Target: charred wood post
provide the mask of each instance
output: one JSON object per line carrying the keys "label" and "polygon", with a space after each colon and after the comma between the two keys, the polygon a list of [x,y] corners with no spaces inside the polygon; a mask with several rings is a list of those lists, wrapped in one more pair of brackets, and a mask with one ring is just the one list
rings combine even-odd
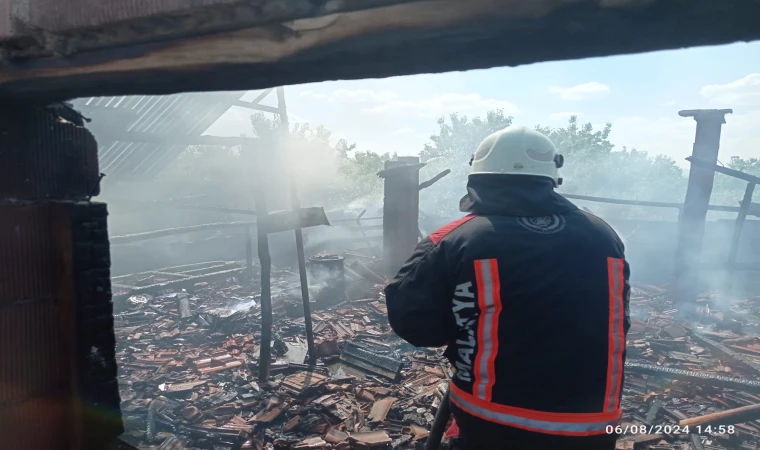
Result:
{"label": "charred wood post", "polygon": [[419,240],[419,226],[418,222],[419,212],[419,171],[425,164],[419,162],[419,157],[401,157],[394,161],[385,161],[384,170],[377,175],[384,179],[383,232],[383,255],[385,266],[386,276],[393,276],[397,272],[412,253]]}
{"label": "charred wood post", "polygon": [[[687,305],[694,301],[698,292],[698,276],[707,211],[714,181],[714,171],[693,165],[690,169],[688,188],[679,220],[679,229],[675,268],[675,295],[680,309],[689,308]],[[697,125],[692,157],[713,165],[717,163],[722,125],[725,123],[725,115],[733,112],[730,108],[722,110],[686,110],[678,112],[681,117],[693,117]]]}
{"label": "charred wood post", "polygon": [[728,290],[730,291],[733,272],[738,266],[736,261],[740,246],[743,229],[747,216],[752,212],[753,208],[752,200],[756,185],[760,184],[760,178],[746,173],[700,160],[690,156],[687,160],[694,166],[740,179],[748,183],[742,200],[741,200],[729,250],[726,268],[728,276]]}
{"label": "charred wood post", "polygon": [[253,249],[250,228],[246,227],[245,230],[245,238],[246,260],[246,276],[249,280],[254,275],[253,265]]}
{"label": "charred wood post", "polygon": [[[308,364],[313,366],[316,365],[316,348],[314,342],[312,319],[310,309],[310,303],[304,246],[302,226],[295,227],[295,237],[302,299],[304,315],[304,322],[306,334],[308,354]],[[289,135],[289,124],[283,88],[278,86],[277,91],[281,132],[285,135],[281,137],[281,141],[284,144],[282,148],[287,150],[287,139]],[[291,209],[295,212],[301,209],[300,199],[299,199],[295,177],[291,174],[289,181],[290,189]]]}
{"label": "charred wood post", "polygon": [[114,324],[112,312],[106,204],[89,202],[99,191],[99,174],[96,142],[80,121],[63,121],[54,110],[34,103],[13,104],[6,101],[0,111],[0,283],[0,379],[4,385],[0,395],[0,447],[11,450],[76,449],[102,449],[123,431],[116,373]]}
{"label": "charred wood post", "polygon": [[[268,380],[270,372],[271,356],[272,326],[273,322],[272,315],[271,280],[271,257],[269,249],[268,233],[266,227],[257,226],[257,248],[260,265],[261,313],[262,318],[261,329],[261,341],[258,371],[259,382],[264,382]],[[262,175],[262,169],[263,159],[259,153],[263,150],[243,147],[254,157],[254,166],[257,170],[256,183],[254,190],[254,201],[260,224],[267,221],[268,215],[268,209],[266,195],[266,187]]]}

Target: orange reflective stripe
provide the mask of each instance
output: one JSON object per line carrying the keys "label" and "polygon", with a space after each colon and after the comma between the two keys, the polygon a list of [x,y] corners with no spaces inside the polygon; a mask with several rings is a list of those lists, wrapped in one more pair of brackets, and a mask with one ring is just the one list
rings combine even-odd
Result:
{"label": "orange reflective stripe", "polygon": [[495,359],[498,352],[498,325],[499,317],[502,307],[500,293],[501,288],[498,270],[498,264],[496,259],[474,260],[475,273],[478,295],[478,302],[480,313],[478,320],[477,335],[478,352],[475,358],[473,392],[477,397],[487,401],[491,400],[493,387],[496,379],[495,368]]}
{"label": "orange reflective stripe", "polygon": [[605,396],[603,408],[603,412],[612,412],[619,409],[619,404],[623,370],[623,353],[625,348],[624,321],[624,303],[623,296],[625,284],[624,273],[625,263],[623,259],[610,257],[607,261],[609,300],[608,360]]}
{"label": "orange reflective stripe", "polygon": [[466,412],[487,421],[547,434],[582,436],[605,434],[608,426],[614,426],[618,424],[622,414],[621,410],[610,413],[553,413],[506,406],[487,402],[465,392],[452,383],[450,387],[450,398],[457,406]]}

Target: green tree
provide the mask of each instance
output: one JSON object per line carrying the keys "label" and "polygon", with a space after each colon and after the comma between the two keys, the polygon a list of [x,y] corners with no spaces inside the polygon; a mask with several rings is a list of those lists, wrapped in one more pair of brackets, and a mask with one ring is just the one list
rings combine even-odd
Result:
{"label": "green tree", "polygon": [[[623,147],[617,151],[609,139],[612,125],[608,123],[602,130],[595,129],[591,123],[580,124],[574,115],[564,127],[535,126],[537,130],[545,134],[553,141],[565,158],[566,163],[561,172],[565,182],[559,191],[585,195],[629,199],[671,201],[677,202],[683,199],[685,180],[681,170],[672,159],[663,156],[651,157],[645,152]],[[426,145],[420,156],[430,164],[424,173],[430,175],[445,168],[450,168],[453,173],[422,193],[421,201],[424,208],[455,214],[458,207],[458,201],[465,192],[464,188],[469,170],[467,162],[479,143],[488,135],[511,124],[513,118],[505,116],[501,110],[487,112],[485,121],[478,118],[470,119],[452,114],[447,122],[444,118],[439,119],[439,133],[431,137],[431,144]],[[656,211],[646,208],[617,207],[608,205],[594,204],[592,210],[602,213],[614,210],[616,216],[668,216],[669,211]]]}
{"label": "green tree", "polygon": [[[737,206],[743,198],[747,182],[724,174],[716,173],[711,200],[711,204],[720,205]],[[754,158],[744,159],[734,155],[726,166],[731,169],[736,170],[760,177],[760,159]],[[757,202],[760,197],[760,189],[756,188],[753,197],[753,201]],[[722,216],[731,217],[730,215],[720,215]]]}
{"label": "green tree", "polygon": [[489,135],[512,124],[513,118],[505,115],[502,109],[488,111],[484,120],[479,117],[471,118],[454,113],[448,117],[448,121],[444,118],[438,119],[439,130],[437,134],[430,137],[430,143],[426,144],[420,154],[421,161],[428,163],[421,173],[422,178],[431,177],[446,169],[450,169],[451,173],[430,187],[421,192],[421,207],[431,213],[439,213],[445,215],[457,214],[459,200],[465,192],[465,186],[469,168],[468,163],[471,156],[481,141]]}
{"label": "green tree", "polygon": [[[360,208],[381,200],[382,194],[382,181],[376,174],[382,169],[384,160],[395,158],[395,154],[380,154],[369,151],[356,151],[356,144],[349,144],[344,138],[331,145],[332,133],[323,126],[313,127],[309,124],[292,124],[289,131],[287,159],[281,152],[279,158],[275,155],[267,155],[277,167],[270,173],[279,174],[292,173],[298,180],[305,203],[319,204],[329,208],[341,208],[349,205]],[[256,114],[251,117],[253,129],[256,136],[270,146],[274,146],[278,139],[279,119],[269,119],[260,114]]]}

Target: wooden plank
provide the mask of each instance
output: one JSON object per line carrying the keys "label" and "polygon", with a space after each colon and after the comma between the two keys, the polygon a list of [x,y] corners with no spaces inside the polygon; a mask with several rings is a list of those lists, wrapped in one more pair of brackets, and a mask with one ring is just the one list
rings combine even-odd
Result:
{"label": "wooden plank", "polygon": [[[247,2],[240,0],[210,0],[187,3],[159,0],[141,8],[136,1],[101,0],[28,0],[23,16],[13,9],[10,0],[0,1],[0,41],[6,57],[0,73],[0,86],[4,95],[56,97],[173,93],[186,91],[256,89],[334,79],[352,79],[526,64],[535,62],[639,52],[760,39],[760,4],[753,0],[720,1],[694,0],[685,7],[670,0],[609,0],[594,2],[565,0],[353,0],[338,2],[317,2],[301,0]],[[522,42],[510,52],[503,52],[503,42]],[[620,35],[633,36],[625,40],[611,38]]]}
{"label": "wooden plank", "polygon": [[753,421],[760,418],[760,404],[757,404],[709,414],[702,416],[682,420],[678,423],[681,427],[690,426],[688,427],[715,425],[730,425]]}

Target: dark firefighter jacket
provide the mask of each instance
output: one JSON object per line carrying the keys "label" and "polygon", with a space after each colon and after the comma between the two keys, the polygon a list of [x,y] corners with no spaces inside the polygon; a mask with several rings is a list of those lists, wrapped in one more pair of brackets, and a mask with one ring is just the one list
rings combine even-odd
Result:
{"label": "dark firefighter jacket", "polygon": [[623,243],[606,222],[581,210],[553,190],[551,181],[532,177],[511,180],[501,175],[472,175],[459,209],[470,214],[443,227],[420,242],[412,255],[385,290],[390,325],[398,335],[417,347],[447,347],[446,355],[457,370],[451,386],[451,399],[455,406],[480,419],[538,433],[569,436],[603,435],[620,420],[626,333],[628,329],[629,267],[625,260]]}

